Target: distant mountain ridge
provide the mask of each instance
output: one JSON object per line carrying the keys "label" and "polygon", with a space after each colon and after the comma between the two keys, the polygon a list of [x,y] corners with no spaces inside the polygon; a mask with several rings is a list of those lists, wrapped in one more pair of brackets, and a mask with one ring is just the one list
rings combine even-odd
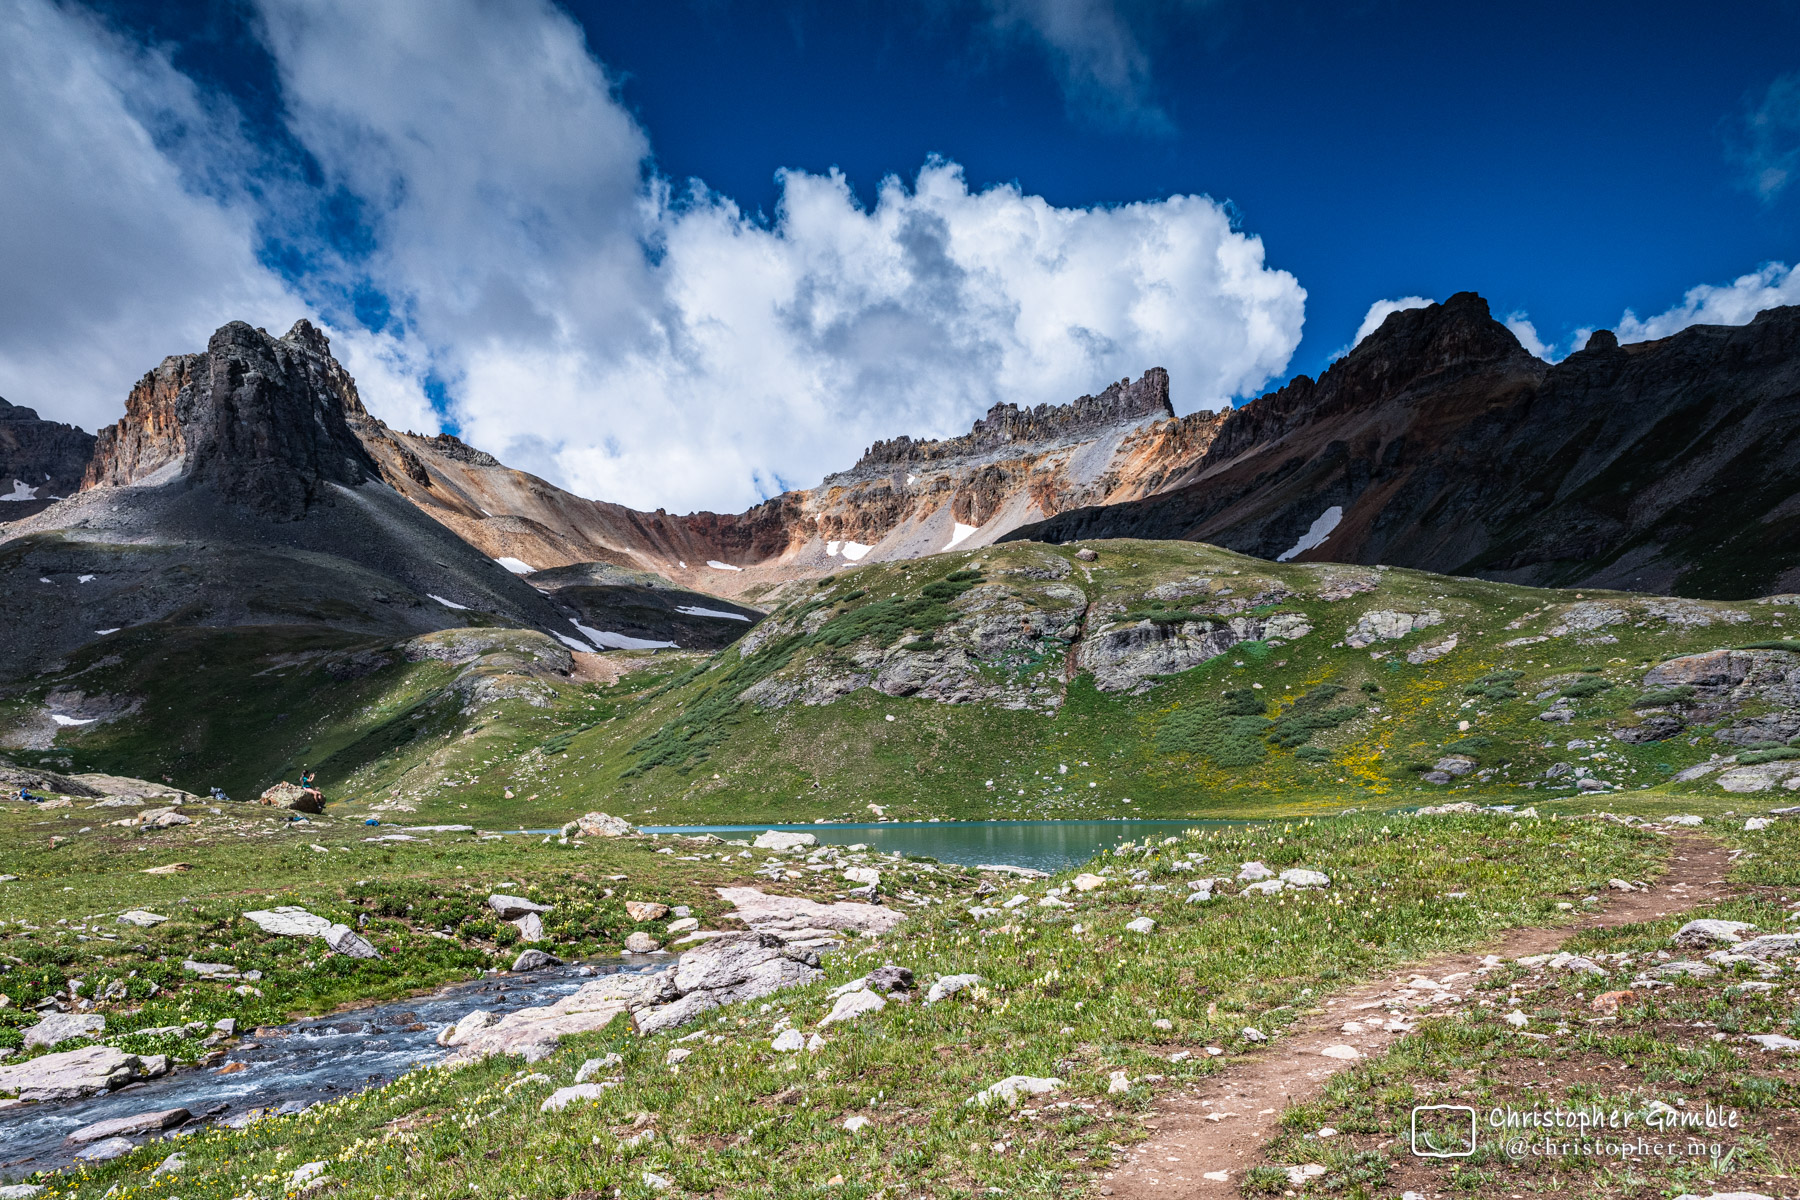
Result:
{"label": "distant mountain ridge", "polygon": [[95,437],[76,427],[39,418],[35,410],[10,404],[0,397],[0,505],[0,520],[16,519],[33,514],[78,489],[94,447]]}
{"label": "distant mountain ridge", "polygon": [[[1441,304],[1396,313],[1316,381],[1304,376],[1230,414],[1203,455],[1151,497],[1069,511],[1006,536],[1054,542],[1125,536],[1205,541],[1261,557],[1392,565],[1546,586],[1594,586],[1728,599],[1800,589],[1800,307],[1771,308],[1744,326],[1694,326],[1665,339],[1622,346],[1608,330],[1595,332],[1584,349],[1551,366],[1529,354],[1474,293],[1460,293]],[[1322,543],[1305,549],[1301,540],[1321,522],[1332,527]]]}

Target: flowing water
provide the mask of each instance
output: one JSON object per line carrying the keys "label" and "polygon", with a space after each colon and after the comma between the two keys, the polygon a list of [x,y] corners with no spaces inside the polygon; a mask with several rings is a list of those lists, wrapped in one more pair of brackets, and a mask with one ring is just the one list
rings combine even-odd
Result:
{"label": "flowing water", "polygon": [[[80,1146],[66,1142],[67,1134],[97,1121],[178,1107],[227,1122],[259,1109],[290,1112],[390,1081],[414,1067],[439,1061],[450,1052],[435,1045],[437,1032],[476,1007],[503,1013],[548,1003],[575,990],[596,973],[644,969],[642,962],[608,961],[455,985],[430,995],[254,1031],[229,1056],[245,1068],[223,1076],[214,1069],[180,1068],[164,1077],[84,1100],[0,1107],[0,1179],[15,1179],[69,1163]],[[878,852],[918,855],[961,865],[1002,864],[1055,872],[1079,864],[1124,841],[1175,835],[1184,829],[1242,822],[1186,820],[1072,820],[1068,821],[890,822],[866,824],[644,827],[646,833],[712,833],[734,840],[774,829],[811,833],[824,844],[863,844]]]}
{"label": "flowing water", "polygon": [[[180,1068],[163,1077],[89,1099],[18,1105],[0,1110],[0,1179],[20,1179],[35,1171],[67,1165],[82,1146],[65,1142],[70,1132],[102,1120],[180,1107],[197,1117],[210,1113],[227,1123],[259,1109],[290,1112],[390,1081],[413,1068],[439,1061],[452,1052],[435,1045],[437,1033],[473,1009],[484,1008],[499,1014],[556,1001],[602,973],[665,968],[672,958],[647,969],[641,960],[608,960],[454,985],[431,995],[390,1002],[252,1032],[229,1055],[229,1061],[247,1064],[242,1070],[220,1075],[216,1069]],[[179,1149],[179,1138],[168,1142],[169,1150]]]}

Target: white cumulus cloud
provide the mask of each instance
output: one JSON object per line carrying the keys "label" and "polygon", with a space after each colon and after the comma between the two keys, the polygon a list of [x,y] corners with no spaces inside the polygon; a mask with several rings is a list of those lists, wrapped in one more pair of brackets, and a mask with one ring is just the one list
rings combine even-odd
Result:
{"label": "white cumulus cloud", "polygon": [[1513,312],[1504,319],[1503,324],[1519,341],[1524,349],[1540,359],[1551,360],[1553,355],[1553,349],[1541,340],[1534,325],[1523,312]]}
{"label": "white cumulus cloud", "polygon": [[1431,299],[1415,295],[1394,299],[1379,300],[1371,304],[1359,326],[1350,348],[1359,343],[1381,326],[1388,316],[1396,312],[1426,307],[1436,302]]}
{"label": "white cumulus cloud", "polygon": [[1748,324],[1760,311],[1773,307],[1800,304],[1800,266],[1790,267],[1781,263],[1769,263],[1724,285],[1702,284],[1689,289],[1681,303],[1643,320],[1627,309],[1616,330],[1620,342],[1636,342],[1665,337],[1695,324],[1736,325]]}
{"label": "white cumulus cloud", "polygon": [[639,506],[737,508],[850,463],[868,442],[900,433],[953,435],[996,402],[1063,402],[1154,365],[1168,366],[1183,410],[1222,406],[1282,371],[1300,337],[1305,294],[1291,275],[1266,266],[1260,240],[1233,229],[1223,206],[1198,195],[1093,209],[1060,208],[1010,185],[971,190],[955,163],[932,161],[909,183],[890,177],[866,206],[839,175],[781,172],[782,199],[767,222],[696,182],[681,187],[644,173],[648,145],[568,17],[541,0],[459,7],[457,14],[339,2],[302,7],[269,0],[262,7],[296,132],[332,178],[366,201],[379,250],[364,268],[407,316],[407,339],[424,348],[454,397],[454,415],[472,442],[584,493]]}
{"label": "white cumulus cloud", "polygon": [[[1306,293],[1208,196],[1176,196],[1113,206],[1061,208],[1014,185],[971,187],[956,163],[934,160],[862,198],[836,173],[780,172],[781,200],[770,216],[746,212],[699,181],[673,182],[656,173],[649,143],[569,15],[547,0],[448,0],[432,6],[257,0],[258,28],[276,65],[287,132],[310,154],[324,182],[274,169],[229,103],[182,76],[162,53],[128,44],[91,17],[44,0],[0,0],[9,35],[0,50],[0,268],[0,395],[91,426],[117,417],[130,384],[166,354],[200,349],[213,328],[237,317],[279,332],[301,315],[322,321],[376,416],[427,433],[439,427],[426,393],[448,396],[448,413],[472,443],[584,494],[644,507],[737,509],[845,466],[879,437],[956,435],[996,402],[1063,403],[1152,366],[1168,367],[1180,411],[1223,406],[1281,374],[1300,338]],[[320,197],[349,197],[366,227],[347,249],[317,234]],[[383,297],[394,318],[372,332],[351,317],[350,294]],[[272,235],[306,268],[283,276],[258,252]]]}

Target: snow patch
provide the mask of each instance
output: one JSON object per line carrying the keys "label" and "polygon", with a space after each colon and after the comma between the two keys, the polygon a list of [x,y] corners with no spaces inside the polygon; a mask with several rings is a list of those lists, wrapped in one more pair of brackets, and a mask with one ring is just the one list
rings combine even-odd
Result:
{"label": "snow patch", "polygon": [[873,547],[852,541],[845,541],[842,546],[842,556],[851,562],[860,561]]}
{"label": "snow patch", "polygon": [[742,614],[693,606],[678,606],[676,611],[686,615],[738,620],[748,622],[750,618]]}
{"label": "snow patch", "polygon": [[552,636],[560,641],[573,651],[584,653],[591,653],[595,647],[589,643],[585,643],[567,635],[552,631]]}
{"label": "snow patch", "polygon": [[1342,506],[1334,505],[1327,508],[1311,525],[1306,533],[1288,550],[1277,557],[1276,561],[1281,562],[1289,561],[1297,555],[1322,544],[1341,522],[1343,515]]}
{"label": "snow patch", "polygon": [[35,500],[38,488],[26,485],[23,481],[14,479],[13,484],[13,490],[10,494],[0,495],[0,502],[9,501],[18,502]]}
{"label": "snow patch", "polygon": [[78,583],[86,583],[92,581],[96,576],[92,574],[84,574],[78,576]]}
{"label": "snow patch", "polygon": [[428,593],[429,598],[448,608],[455,610],[468,611],[468,606],[457,603],[437,595]]}
{"label": "snow patch", "polygon": [[571,619],[571,623],[596,646],[605,649],[645,649],[678,648],[677,643],[633,638],[626,635],[593,629],[583,625],[577,620]]}
{"label": "snow patch", "polygon": [[78,719],[59,714],[52,714],[53,721],[59,726],[82,726],[93,723],[98,719]]}
{"label": "snow patch", "polygon": [[119,627],[97,630],[95,632],[97,636],[106,636],[120,631]]}
{"label": "snow patch", "polygon": [[952,549],[978,530],[978,525],[968,525],[958,522],[954,522],[954,534],[946,545],[945,550]]}
{"label": "snow patch", "polygon": [[504,556],[494,560],[514,575],[527,575],[535,573],[536,569],[523,561],[514,557]]}
{"label": "snow patch", "polygon": [[714,569],[730,571],[740,571],[744,568],[715,560],[708,560],[707,565]]}

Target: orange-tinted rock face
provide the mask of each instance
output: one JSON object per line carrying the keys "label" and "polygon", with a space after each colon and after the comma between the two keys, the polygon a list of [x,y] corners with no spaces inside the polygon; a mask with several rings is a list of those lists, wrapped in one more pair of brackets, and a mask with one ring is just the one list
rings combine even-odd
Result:
{"label": "orange-tinted rock face", "polygon": [[326,337],[304,319],[280,339],[240,321],[227,324],[213,334],[204,353],[171,357],[143,378],[128,397],[126,418],[100,434],[83,488],[144,483],[167,470],[168,481],[212,486],[233,502],[270,516],[291,520],[327,497],[327,484],[356,486],[375,474],[376,465],[350,428],[350,421],[367,418],[352,378],[331,355]]}
{"label": "orange-tinted rock face", "polygon": [[915,441],[907,436],[875,444],[850,470],[829,477],[817,488],[787,492],[740,514],[643,512],[575,496],[447,437],[425,438],[363,419],[355,426],[389,482],[420,507],[491,556],[514,558],[539,569],[597,560],[651,570],[700,589],[729,595],[775,579],[828,572],[851,562],[915,557],[955,546],[985,546],[1017,526],[1081,506],[1151,494],[1202,456],[1223,418],[1208,412],[1176,420],[1169,405],[1167,372],[1155,369],[1070,404],[1029,409],[997,404],[966,436],[940,441]]}

